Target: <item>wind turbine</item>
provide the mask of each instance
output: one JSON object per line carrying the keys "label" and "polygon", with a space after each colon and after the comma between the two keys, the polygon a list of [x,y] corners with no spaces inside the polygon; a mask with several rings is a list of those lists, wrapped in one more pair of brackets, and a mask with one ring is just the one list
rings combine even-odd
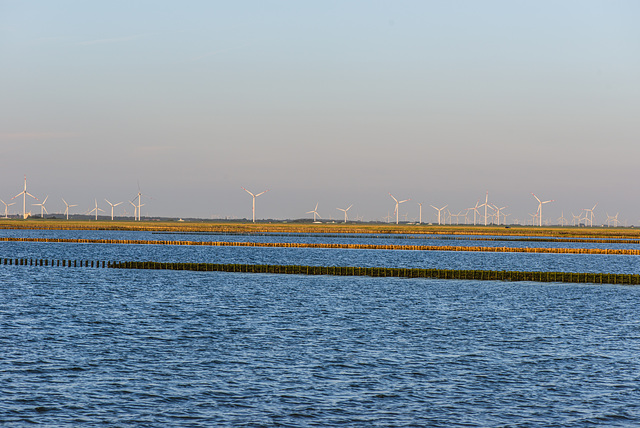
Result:
{"label": "wind turbine", "polygon": [[400,223],[399,222],[399,204],[409,201],[410,199],[399,201],[390,193],[388,194],[394,199],[395,203],[395,209],[394,214],[396,214],[396,224]]}
{"label": "wind turbine", "polygon": [[438,208],[432,205],[430,206],[433,208],[438,211],[438,223],[440,226],[441,222],[441,211],[448,206],[448,204],[441,208]]}
{"label": "wind turbine", "polygon": [[590,226],[593,227],[593,212],[598,204],[597,202],[593,207],[592,209],[584,209],[584,211],[587,211],[590,215],[589,217],[585,216],[585,224],[587,219],[590,221]]}
{"label": "wind turbine", "polygon": [[[137,215],[137,221],[141,221],[141,207],[145,205],[141,203],[141,199],[143,196],[149,199],[153,199],[141,193],[139,183],[138,184],[138,192],[136,196],[130,202],[136,201],[137,198],[137,211],[136,209]],[[134,221],[135,219],[135,213],[134,215]]]}
{"label": "wind turbine", "polygon": [[243,191],[244,190],[251,195],[253,199],[252,212],[252,220],[255,224],[255,202],[256,198],[265,193],[269,191],[269,189],[266,190],[260,193],[254,195],[253,193],[246,189],[247,188],[242,187]]}
{"label": "wind turbine", "polygon": [[422,224],[422,207],[423,203],[418,203],[419,207],[419,224]]}
{"label": "wind turbine", "polygon": [[617,227],[618,225],[618,219],[619,211],[615,216],[611,216],[607,213],[606,212],[607,218],[607,226],[610,227],[610,222],[612,222],[614,223],[614,227]]}
{"label": "wind turbine", "polygon": [[542,205],[548,203],[555,201],[553,200],[542,201],[533,193],[531,193],[534,197],[539,203],[538,209],[539,219],[539,225],[541,228],[542,224]]}
{"label": "wind turbine", "polygon": [[353,205],[350,205],[349,207],[345,209],[337,208],[339,210],[344,212],[345,219],[345,223],[347,223],[348,219],[347,212]]}
{"label": "wind turbine", "polygon": [[491,208],[491,207],[488,202],[488,191],[486,191],[486,196],[485,203],[482,204],[476,207],[480,207],[484,206],[485,207],[484,222],[484,226],[487,226],[487,217],[488,213],[487,212],[487,208]]}
{"label": "wind turbine", "polygon": [[479,205],[479,199],[476,203],[475,207],[468,208],[468,210],[473,210],[474,212],[474,227],[476,224],[476,214],[479,214],[478,208],[482,205]]}
{"label": "wind turbine", "polygon": [[501,210],[502,210],[508,207],[509,206],[497,207],[497,205],[493,205],[493,209],[496,211],[497,223],[498,227],[500,224],[500,214]]}
{"label": "wind turbine", "polygon": [[67,221],[69,217],[69,208],[77,206],[78,205],[72,205],[68,204],[62,197],[63,202],[65,203],[66,207],[64,214],[66,216]]}
{"label": "wind turbine", "polygon": [[97,199],[94,199],[95,203],[95,208],[93,209],[89,212],[89,215],[94,212],[95,212],[95,219],[97,222],[98,218],[98,211],[100,211],[104,212],[105,211],[99,208],[98,209],[97,203]]}
{"label": "wind turbine", "polygon": [[33,204],[31,205],[40,206],[41,208],[41,218],[44,218],[44,213],[48,213],[44,205],[45,205],[46,202],[48,198],[48,194],[43,201],[44,202],[40,203]]}
{"label": "wind turbine", "polygon": [[314,210],[305,213],[313,213],[314,217],[314,223],[318,222],[317,221],[317,217],[320,218],[322,217],[317,213],[318,203],[316,203]]}
{"label": "wind turbine", "polygon": [[137,220],[137,206],[131,201],[128,202],[134,207],[134,221]]}
{"label": "wind turbine", "polygon": [[15,203],[16,202],[8,204],[2,200],[0,198],[0,202],[2,202],[5,206],[5,211],[4,218],[7,219],[8,217],[8,206],[14,205]]}
{"label": "wind turbine", "polygon": [[26,174],[24,177],[24,190],[12,198],[12,200],[20,196],[21,195],[23,195],[23,219],[27,219],[26,206],[26,196],[29,196],[37,200],[39,199],[27,192],[27,185]]}
{"label": "wind turbine", "polygon": [[562,227],[569,223],[568,222],[567,219],[564,218],[563,211],[561,213],[561,217],[560,217],[556,220],[558,221],[560,226]]}
{"label": "wind turbine", "polygon": [[113,222],[114,216],[114,207],[115,207],[123,203],[124,202],[118,202],[120,203],[113,204],[109,201],[106,198],[105,200],[106,202],[111,205],[111,219]]}

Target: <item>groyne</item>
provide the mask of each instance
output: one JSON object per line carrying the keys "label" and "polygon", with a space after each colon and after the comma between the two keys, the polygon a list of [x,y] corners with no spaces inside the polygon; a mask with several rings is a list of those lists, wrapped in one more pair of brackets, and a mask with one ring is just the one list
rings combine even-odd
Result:
{"label": "groyne", "polygon": [[53,267],[60,268],[129,269],[168,270],[210,272],[226,272],[276,274],[311,275],[384,277],[393,278],[421,278],[467,280],[510,281],[608,284],[636,285],[640,284],[640,275],[633,274],[555,272],[462,270],[372,267],[280,265],[246,264],[186,263],[176,263],[145,261],[110,261],[90,260],[5,258],[0,260],[0,265],[5,266]]}

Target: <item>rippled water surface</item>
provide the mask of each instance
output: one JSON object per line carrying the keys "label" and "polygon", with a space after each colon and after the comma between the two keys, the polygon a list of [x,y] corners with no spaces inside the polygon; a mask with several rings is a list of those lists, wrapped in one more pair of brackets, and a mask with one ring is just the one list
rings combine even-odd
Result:
{"label": "rippled water surface", "polygon": [[[352,277],[306,276],[209,272],[45,268],[1,265],[0,274],[0,424],[4,426],[257,426],[640,426],[640,287]],[[177,258],[185,261],[236,260],[251,258],[248,262],[307,264],[308,259],[342,264],[342,257],[372,265],[423,263],[413,252],[319,251],[288,249],[196,248],[76,244],[0,243],[0,257],[54,257],[108,259],[119,255],[121,259]],[[471,263],[516,263],[495,255],[470,253],[466,261],[457,260],[462,254],[439,252],[442,264]],[[628,257],[619,269],[637,268],[636,258]],[[606,265],[605,259],[588,256],[593,263]],[[569,265],[590,263],[578,258]]]}

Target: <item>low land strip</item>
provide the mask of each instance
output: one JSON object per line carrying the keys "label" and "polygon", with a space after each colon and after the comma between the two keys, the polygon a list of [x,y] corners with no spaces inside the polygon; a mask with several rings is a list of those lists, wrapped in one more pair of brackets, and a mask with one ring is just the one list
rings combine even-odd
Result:
{"label": "low land strip", "polygon": [[97,230],[175,232],[266,233],[381,234],[465,235],[527,236],[635,239],[640,239],[640,229],[630,228],[584,227],[557,226],[553,227],[512,226],[437,225],[419,224],[421,225],[369,223],[328,223],[316,224],[305,222],[226,222],[204,221],[127,221],[123,220],[109,221],[46,219],[29,219],[25,220],[9,219],[0,219],[0,229],[63,230]]}
{"label": "low land strip", "polygon": [[385,250],[426,251],[482,252],[503,253],[535,253],[558,254],[587,254],[610,255],[640,255],[640,249],[604,249],[582,248],[548,248],[526,247],[511,247],[449,246],[427,245],[393,245],[306,243],[238,242],[208,241],[182,241],[160,240],[126,240],[104,239],[72,239],[50,238],[18,238],[2,237],[0,242],[24,242],[57,243],[109,244],[146,245],[202,246],[221,247],[252,247],[275,248],[300,248],[333,249]]}

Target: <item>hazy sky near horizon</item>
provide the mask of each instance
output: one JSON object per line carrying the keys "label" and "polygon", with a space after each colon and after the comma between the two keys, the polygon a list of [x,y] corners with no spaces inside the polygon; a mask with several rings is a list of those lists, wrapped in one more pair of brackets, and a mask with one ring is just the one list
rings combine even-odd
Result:
{"label": "hazy sky near horizon", "polygon": [[23,174],[27,175],[30,192],[42,199],[48,194],[48,211],[63,212],[62,198],[79,205],[77,213],[91,208],[95,197],[106,211],[105,197],[113,202],[134,199],[139,187],[149,197],[142,215],[193,217],[251,217],[251,198],[240,186],[256,192],[271,189],[257,200],[257,218],[301,218],[317,204],[321,217],[344,218],[337,209],[354,204],[348,215],[373,220],[393,213],[394,203],[387,193],[410,201],[400,206],[409,220],[418,217],[418,202],[423,202],[423,221],[433,221],[438,217],[429,205],[448,206],[454,213],[474,205],[489,190],[489,200],[522,221],[538,208],[531,192],[556,202],[544,206],[543,216],[555,221],[562,211],[566,219],[598,202],[597,223],[617,212],[631,224],[640,224],[640,204],[637,185],[640,135],[640,1],[328,1],[306,2],[282,1],[0,1],[0,42],[2,93],[0,100],[0,198],[6,201],[22,190]]}

